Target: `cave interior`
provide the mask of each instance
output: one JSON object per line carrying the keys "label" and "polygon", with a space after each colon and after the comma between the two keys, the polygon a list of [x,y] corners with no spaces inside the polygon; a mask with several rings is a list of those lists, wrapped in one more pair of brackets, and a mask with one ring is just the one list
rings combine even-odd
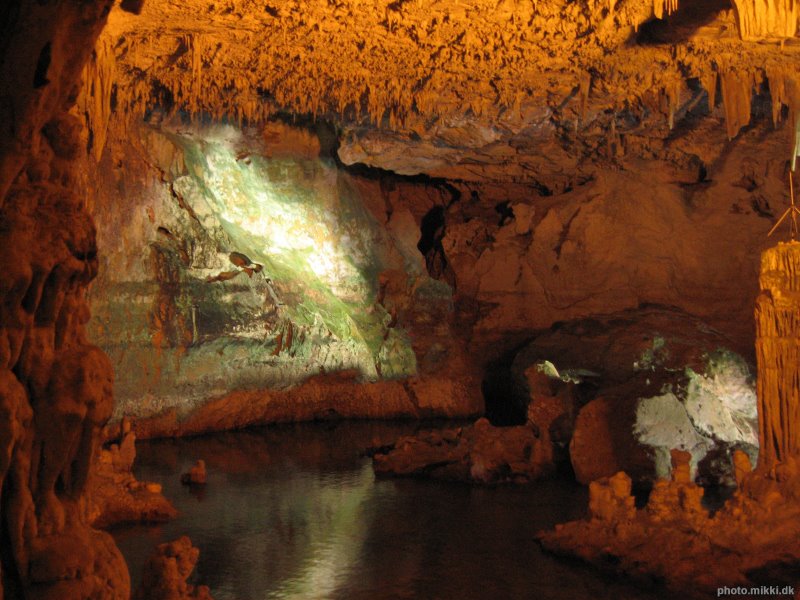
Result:
{"label": "cave interior", "polygon": [[[705,597],[756,592],[800,598],[800,258],[792,176],[800,149],[800,2],[786,0],[10,0],[0,13],[0,599],[339,597]],[[289,504],[321,516],[282,552],[260,546],[245,568],[269,574],[247,576],[207,566],[236,555],[233,507],[274,532],[297,526]],[[397,502],[423,504],[432,562],[403,555],[408,513],[364,509],[389,490]],[[528,517],[521,506],[497,515],[511,489],[562,508],[516,532],[526,540],[514,550],[479,538],[505,536]],[[504,562],[495,585],[483,589],[467,567],[482,556],[453,549],[483,543]],[[256,476],[290,463],[335,478],[331,484]],[[435,496],[455,518],[487,520],[467,541],[446,536],[458,523],[430,508]],[[395,533],[397,570],[359,562],[366,548],[390,544]],[[336,548],[292,580],[316,541]],[[601,593],[580,578],[596,576],[621,588]],[[203,526],[224,521],[219,538],[204,537]],[[581,582],[559,596],[554,588],[574,576]],[[375,587],[353,587],[348,568]],[[441,487],[401,487],[424,479]],[[483,505],[460,505],[464,493]]]}

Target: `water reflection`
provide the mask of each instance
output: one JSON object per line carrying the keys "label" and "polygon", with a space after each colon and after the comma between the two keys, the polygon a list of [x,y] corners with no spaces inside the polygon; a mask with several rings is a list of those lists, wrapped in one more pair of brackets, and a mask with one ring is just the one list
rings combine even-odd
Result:
{"label": "water reflection", "polygon": [[[413,480],[375,480],[369,460],[359,455],[364,447],[384,444],[415,427],[411,424],[351,423],[334,426],[307,424],[201,438],[143,443],[139,447],[138,477],[158,481],[182,513],[176,521],[159,527],[137,527],[114,532],[137,582],[143,562],[156,544],[187,533],[202,552],[195,578],[210,587],[216,600],[296,599],[483,598],[612,598],[649,599],[657,596],[602,577],[578,565],[564,563],[542,554],[533,537],[538,530],[581,515],[586,505],[585,490],[569,482],[555,481],[529,487],[488,489]],[[209,480],[203,495],[196,495],[179,484],[179,475],[200,458],[206,461]]]}

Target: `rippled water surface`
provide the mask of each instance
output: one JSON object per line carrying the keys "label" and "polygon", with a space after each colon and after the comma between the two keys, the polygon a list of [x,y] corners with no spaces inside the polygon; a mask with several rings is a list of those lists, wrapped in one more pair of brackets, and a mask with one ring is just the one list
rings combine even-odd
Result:
{"label": "rippled water surface", "polygon": [[[616,582],[578,564],[560,561],[542,553],[533,536],[537,531],[583,515],[587,500],[586,490],[568,481],[549,481],[522,488],[474,488],[463,485],[412,480],[374,479],[370,460],[360,454],[365,447],[387,443],[412,428],[411,424],[345,423],[334,425],[306,424],[188,439],[138,443],[137,475],[140,479],[160,482],[182,515],[165,526],[123,528],[113,532],[130,566],[135,586],[143,563],[156,544],[188,534],[201,553],[195,580],[210,586],[215,600],[300,599],[399,599],[648,599],[667,596]],[[203,491],[180,486],[179,476],[199,458],[206,460],[209,477]]]}

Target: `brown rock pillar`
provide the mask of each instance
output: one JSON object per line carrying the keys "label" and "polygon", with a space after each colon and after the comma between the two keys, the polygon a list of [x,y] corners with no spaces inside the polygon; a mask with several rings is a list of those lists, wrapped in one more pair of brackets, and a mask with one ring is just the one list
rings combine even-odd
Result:
{"label": "brown rock pillar", "polygon": [[761,258],[760,291],[755,307],[756,329],[756,349],[758,372],[757,390],[760,437],[759,465],[768,467],[800,451],[800,242],[793,241],[786,243],[780,243],[764,252]]}
{"label": "brown rock pillar", "polygon": [[82,120],[70,112],[80,85],[80,74],[111,7],[112,0],[54,1],[18,0],[0,8],[0,258],[0,599],[68,600],[82,598],[125,600],[130,596],[128,569],[110,534],[90,528],[87,515],[89,465],[98,446],[100,430],[110,416],[113,405],[111,363],[101,351],[88,343],[85,332],[88,310],[85,293],[98,268],[95,227],[85,207],[91,190],[84,184]]}

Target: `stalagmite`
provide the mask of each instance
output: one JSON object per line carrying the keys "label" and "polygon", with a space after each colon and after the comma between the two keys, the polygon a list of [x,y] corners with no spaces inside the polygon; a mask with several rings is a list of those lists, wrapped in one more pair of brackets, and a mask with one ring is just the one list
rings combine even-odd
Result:
{"label": "stalagmite", "polygon": [[759,375],[757,388],[760,435],[759,465],[769,467],[800,450],[800,242],[793,241],[786,243],[781,243],[765,251],[761,256],[760,293],[756,302],[756,349]]}

